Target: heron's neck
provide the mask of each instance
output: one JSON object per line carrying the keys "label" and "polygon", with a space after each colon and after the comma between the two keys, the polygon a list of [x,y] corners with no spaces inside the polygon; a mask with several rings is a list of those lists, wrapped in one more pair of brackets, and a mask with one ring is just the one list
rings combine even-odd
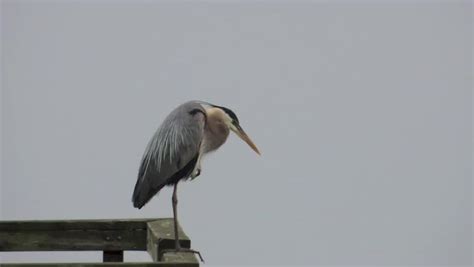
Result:
{"label": "heron's neck", "polygon": [[207,110],[206,109],[207,117],[205,128],[206,127],[204,132],[203,149],[205,153],[218,149],[222,144],[224,144],[229,134],[229,130],[228,126],[224,123],[225,115],[221,110],[216,108],[211,108]]}

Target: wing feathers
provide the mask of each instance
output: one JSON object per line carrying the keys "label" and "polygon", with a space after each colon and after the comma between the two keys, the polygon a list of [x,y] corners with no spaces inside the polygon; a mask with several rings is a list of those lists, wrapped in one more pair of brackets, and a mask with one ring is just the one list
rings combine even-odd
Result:
{"label": "wing feathers", "polygon": [[202,140],[205,121],[205,116],[190,113],[191,110],[200,109],[205,114],[203,107],[199,104],[195,102],[189,102],[180,106],[171,112],[149,142],[142,159],[137,180],[132,199],[135,207],[140,208],[144,205],[162,188],[166,185],[174,184],[181,179],[186,178],[190,176],[198,159],[200,146]]}

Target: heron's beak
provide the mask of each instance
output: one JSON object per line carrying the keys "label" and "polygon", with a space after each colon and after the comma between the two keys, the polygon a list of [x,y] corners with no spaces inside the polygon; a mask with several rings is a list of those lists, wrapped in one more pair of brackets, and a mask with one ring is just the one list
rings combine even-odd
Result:
{"label": "heron's beak", "polygon": [[234,132],[244,141],[259,155],[261,155],[258,149],[251,139],[239,125],[236,126],[232,125],[233,126],[229,128]]}

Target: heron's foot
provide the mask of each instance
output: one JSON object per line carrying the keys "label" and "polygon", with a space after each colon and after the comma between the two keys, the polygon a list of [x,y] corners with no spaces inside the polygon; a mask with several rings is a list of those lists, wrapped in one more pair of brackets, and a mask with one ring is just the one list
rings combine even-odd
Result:
{"label": "heron's foot", "polygon": [[187,248],[180,248],[181,249],[177,250],[177,252],[181,252],[192,253],[197,254],[199,258],[203,263],[205,262],[200,252],[199,251]]}
{"label": "heron's foot", "polygon": [[184,252],[187,253],[192,253],[197,254],[201,262],[205,263],[205,262],[200,252],[199,251],[187,248],[182,248],[180,247],[178,248],[166,250],[163,251],[162,254],[173,252],[174,253]]}

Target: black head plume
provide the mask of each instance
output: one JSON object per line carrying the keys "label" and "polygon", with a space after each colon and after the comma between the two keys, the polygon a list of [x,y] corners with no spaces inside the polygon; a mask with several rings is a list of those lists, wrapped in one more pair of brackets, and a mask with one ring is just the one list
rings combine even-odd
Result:
{"label": "black head plume", "polygon": [[208,102],[202,101],[197,101],[197,102],[214,107],[222,109],[232,120],[233,124],[237,125],[235,126],[239,125],[239,121],[236,115],[233,111],[228,108],[221,106],[215,105]]}
{"label": "black head plume", "polygon": [[227,108],[220,106],[215,106],[222,109],[233,121],[233,123],[237,124],[238,126],[239,122],[239,121],[235,113],[231,110]]}

